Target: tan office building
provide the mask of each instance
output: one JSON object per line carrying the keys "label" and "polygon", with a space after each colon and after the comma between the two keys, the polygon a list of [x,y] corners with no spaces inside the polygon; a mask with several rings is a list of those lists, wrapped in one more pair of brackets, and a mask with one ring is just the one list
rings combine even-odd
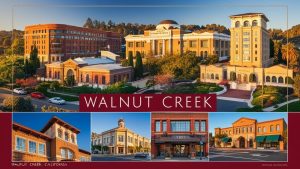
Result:
{"label": "tan office building", "polygon": [[231,30],[230,55],[230,62],[226,63],[219,63],[212,65],[200,65],[200,78],[202,82],[221,83],[228,83],[232,89],[251,90],[257,86],[262,84],[276,86],[287,86],[291,87],[293,86],[287,82],[294,77],[292,69],[288,69],[287,66],[281,64],[270,66],[273,64],[273,60],[270,56],[269,45],[270,38],[267,31],[267,25],[268,19],[263,13],[247,13],[243,14],[230,16],[231,20],[231,25],[230,32]]}
{"label": "tan office building", "polygon": [[118,127],[103,132],[99,134],[93,134],[93,138],[92,143],[94,145],[99,145],[101,146],[101,150],[97,150],[102,154],[133,154],[137,152],[150,152],[151,143],[150,139],[143,136],[125,127],[125,122],[123,119],[119,119],[118,122]]}
{"label": "tan office building", "polygon": [[157,25],[155,30],[145,30],[144,34],[136,35],[129,35],[125,37],[126,43],[126,56],[128,57],[130,53],[134,56],[139,52],[146,56],[161,56],[169,54],[180,54],[189,51],[194,52],[197,56],[201,56],[205,57],[211,55],[216,55],[220,57],[225,56],[229,56],[229,50],[230,36],[225,34],[214,32],[192,32],[185,30],[181,29],[179,24],[172,20],[163,20]]}

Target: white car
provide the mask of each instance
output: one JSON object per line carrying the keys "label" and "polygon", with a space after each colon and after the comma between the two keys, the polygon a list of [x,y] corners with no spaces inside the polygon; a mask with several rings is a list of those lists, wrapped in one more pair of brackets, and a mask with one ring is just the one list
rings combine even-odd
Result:
{"label": "white car", "polygon": [[61,99],[63,98],[57,97],[52,97],[54,98],[50,98],[48,101],[51,103],[58,104],[60,105],[65,104],[65,100]]}
{"label": "white car", "polygon": [[28,94],[27,93],[24,89],[20,88],[15,88],[14,90],[13,88],[13,93],[19,94],[22,95]]}

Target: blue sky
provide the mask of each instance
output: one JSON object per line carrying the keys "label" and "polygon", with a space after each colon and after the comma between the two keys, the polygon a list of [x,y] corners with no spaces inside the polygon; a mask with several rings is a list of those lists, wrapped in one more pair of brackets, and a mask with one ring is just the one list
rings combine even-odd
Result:
{"label": "blue sky", "polygon": [[270,113],[266,112],[260,113],[241,113],[234,112],[230,113],[209,113],[209,132],[213,133],[214,136],[214,129],[220,127],[222,128],[227,127],[231,127],[233,122],[234,122],[240,118],[243,117],[252,118],[257,120],[258,122],[283,118],[285,119],[286,123],[288,123],[288,114],[286,113]]}
{"label": "blue sky", "polygon": [[79,148],[89,151],[90,151],[90,135],[91,131],[90,126],[90,113],[45,113],[41,112],[39,113],[13,113],[13,121],[18,123],[35,130],[40,131],[53,116],[56,116],[66,122],[79,129],[81,131],[78,135],[78,142]]}
{"label": "blue sky", "polygon": [[125,121],[125,127],[145,137],[150,138],[151,134],[150,123],[150,113],[134,112],[127,113],[123,112],[112,112],[110,113],[92,113],[91,117],[92,121],[92,132],[100,133],[104,131],[109,130],[118,126],[118,120],[122,117]]}
{"label": "blue sky", "polygon": [[[85,0],[45,0],[41,1],[37,0],[0,0],[0,30],[10,30],[12,27],[12,6],[14,6],[14,28],[23,30],[25,25],[44,23],[61,23],[79,26],[82,26],[87,17],[107,22],[110,19],[115,22],[128,22],[150,24],[148,23],[157,24],[160,20],[167,19],[171,19],[175,20],[180,24],[195,24],[202,25],[215,23],[224,25],[228,27],[230,23],[229,16],[233,14],[237,14],[247,12],[264,12],[270,20],[269,25],[270,28],[277,28],[286,29],[286,8],[283,6],[288,6],[289,12],[289,25],[292,26],[300,23],[299,11],[300,1],[294,0],[266,0],[262,1],[258,0],[245,1],[235,0],[192,0],[188,1],[174,0],[170,1],[164,0],[146,0],[142,1],[136,0]],[[106,5],[106,7],[100,7],[95,5]],[[73,5],[72,7],[67,5]]]}

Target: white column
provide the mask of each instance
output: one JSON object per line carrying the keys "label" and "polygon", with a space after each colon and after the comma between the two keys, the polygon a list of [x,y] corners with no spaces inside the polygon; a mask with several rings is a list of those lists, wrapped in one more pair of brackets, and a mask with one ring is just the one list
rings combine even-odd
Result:
{"label": "white column", "polygon": [[152,53],[154,56],[155,52],[155,50],[154,52],[155,48],[155,40],[152,40]]}

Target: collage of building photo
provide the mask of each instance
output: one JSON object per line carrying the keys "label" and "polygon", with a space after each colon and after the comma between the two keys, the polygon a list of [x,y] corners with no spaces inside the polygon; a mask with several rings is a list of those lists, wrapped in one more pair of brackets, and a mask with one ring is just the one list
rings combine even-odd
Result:
{"label": "collage of building photo", "polygon": [[202,112],[110,112],[88,113],[48,113],[44,114],[30,113],[21,113],[13,113],[12,138],[12,161],[17,162],[49,162],[53,161],[86,162],[116,162],[120,161],[143,162],[204,162],[233,161],[258,162],[279,161],[283,162],[287,161],[288,137],[288,118],[287,113],[237,113],[215,112],[206,113]]}

